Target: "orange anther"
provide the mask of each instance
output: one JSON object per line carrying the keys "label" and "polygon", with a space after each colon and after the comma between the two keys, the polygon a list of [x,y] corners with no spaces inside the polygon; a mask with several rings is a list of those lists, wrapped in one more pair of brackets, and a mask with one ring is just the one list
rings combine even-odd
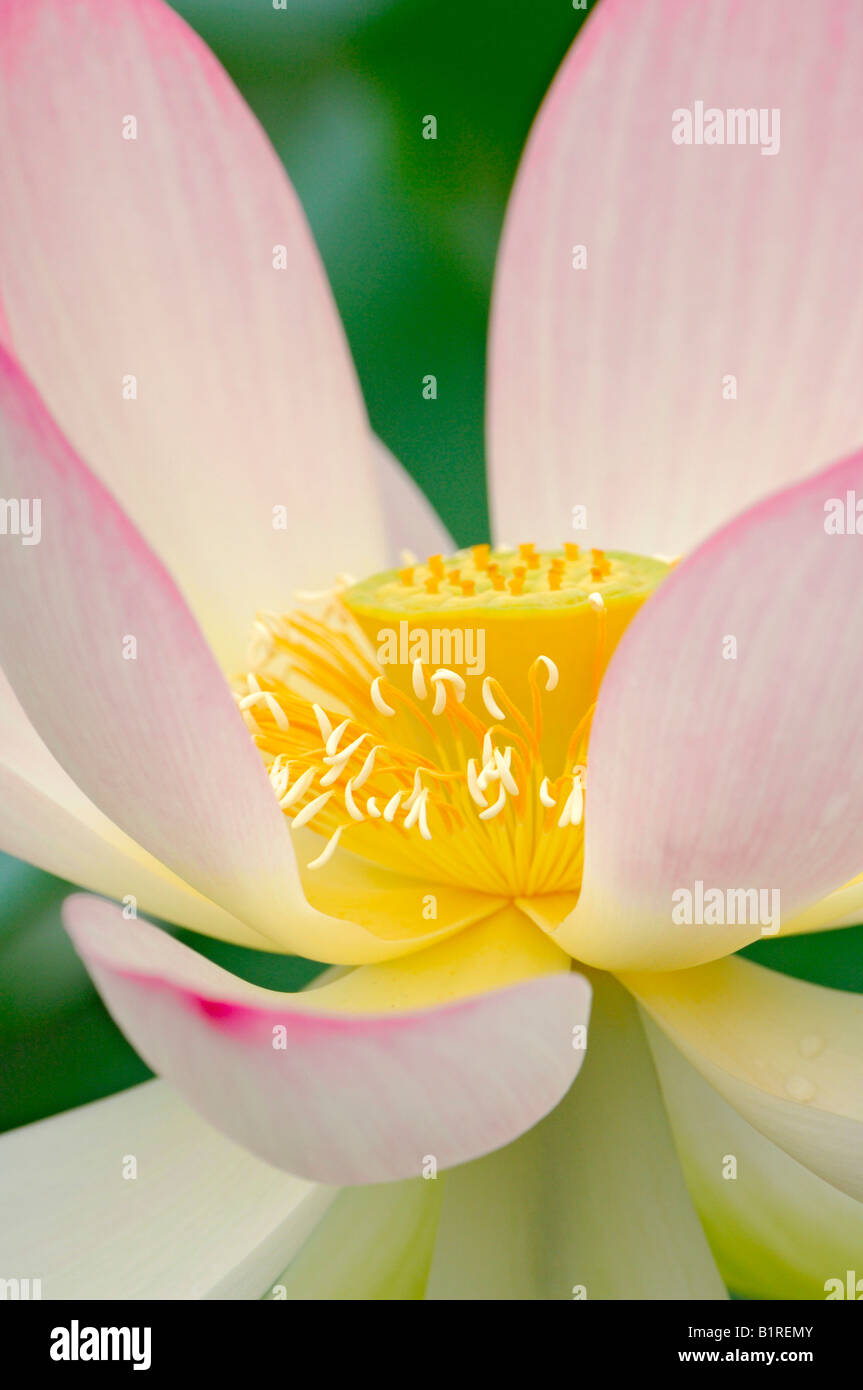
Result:
{"label": "orange anther", "polygon": [[558,570],[549,570],[548,577],[549,590],[556,591],[561,589],[562,579],[562,573]]}
{"label": "orange anther", "polygon": [[495,571],[491,576],[494,590],[499,591],[505,590],[506,582],[503,575],[499,571]]}
{"label": "orange anther", "polygon": [[414,567],[407,567],[399,570],[399,577],[402,584],[408,586],[413,586],[414,582]]}
{"label": "orange anther", "polygon": [[445,571],[442,556],[439,554],[429,556],[427,563],[432,575],[439,579],[444,577]]}
{"label": "orange anther", "polygon": [[476,568],[482,571],[486,570],[489,566],[490,545],[486,544],[473,546],[472,551],[473,561]]}
{"label": "orange anther", "polygon": [[424,581],[425,590],[429,593],[434,594],[438,593],[439,589],[440,580],[439,576],[433,574]]}
{"label": "orange anther", "polygon": [[467,580],[461,580],[461,587],[463,595],[468,596],[472,596],[475,591],[475,581],[471,579]]}
{"label": "orange anther", "polygon": [[580,556],[580,549],[577,544],[568,542],[564,544],[565,558],[570,561],[578,560]]}
{"label": "orange anther", "polygon": [[508,587],[510,594],[517,596],[522,594],[524,582],[524,575],[515,574],[508,582]]}

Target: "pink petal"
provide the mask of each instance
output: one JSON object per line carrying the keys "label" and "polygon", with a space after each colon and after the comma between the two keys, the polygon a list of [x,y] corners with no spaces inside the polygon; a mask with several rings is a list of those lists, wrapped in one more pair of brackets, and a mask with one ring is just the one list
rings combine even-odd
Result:
{"label": "pink petal", "polygon": [[136,908],[212,936],[261,949],[273,949],[271,943],[182,882],[114,826],[80,790],[53,757],[34,729],[0,670],[0,850],[26,860],[48,872],[102,894],[119,899],[134,896]]}
{"label": "pink petal", "polygon": [[[863,500],[863,454],[859,454],[756,506],[717,534],[670,575],[623,636],[601,689],[589,750],[584,886],[577,908],[554,936],[580,959],[611,969],[670,970],[724,956],[762,933],[777,890],[782,923],[848,882],[861,869],[863,806],[863,654],[855,635],[863,629],[863,541],[860,536],[826,534],[825,506],[854,492]],[[674,924],[677,890],[696,892],[699,880],[705,890],[757,890],[767,895],[753,925]],[[725,659],[729,639],[736,641],[737,659]]]}
{"label": "pink petal", "polygon": [[274,1165],[325,1183],[354,1184],[420,1176],[429,1156],[443,1169],[499,1147],[532,1126],[555,1105],[568,1088],[585,1053],[573,1047],[573,1028],[587,1022],[590,990],[585,980],[565,969],[491,992],[459,998],[437,1007],[382,1012],[351,1012],[335,1002],[341,982],[289,998],[251,985],[228,974],[145,922],[123,923],[114,905],[77,895],[64,906],[66,924],[112,1014],[150,1064],[219,1129]]}
{"label": "pink petal", "polygon": [[[179,17],[161,1],[7,0],[0,14],[0,287],[15,351],[65,433],[112,490],[177,577],[216,652],[231,666],[241,660],[256,609],[286,607],[295,586],[327,586],[340,569],[359,574],[380,567],[383,550],[365,413],[341,325],[302,210],[266,137],[214,57]],[[124,380],[137,379],[137,399],[124,399]],[[123,138],[128,116],[137,119],[137,139]],[[274,268],[277,247],[285,248],[286,269]]]}
{"label": "pink petal", "polygon": [[[190,885],[268,938],[276,946],[318,959],[352,963],[391,956],[412,947],[408,940],[385,942],[360,927],[313,910],[303,895],[288,831],[262,763],[215,660],[173,581],[113,499],[72,451],[18,367],[0,351],[0,496],[41,498],[43,530],[39,544],[29,546],[9,535],[0,546],[0,589],[16,596],[5,608],[0,626],[0,662],[33,724],[67,774],[110,820]],[[136,658],[123,657],[130,638],[136,643]]]}
{"label": "pink petal", "polygon": [[[694,5],[690,0],[602,0],[570,51],[534,126],[509,208],[495,285],[490,353],[489,435],[493,518],[499,535],[560,543],[576,505],[585,506],[591,543],[677,555],[760,496],[857,447],[863,434],[859,370],[863,341],[859,249],[863,241],[863,201],[856,195],[863,172],[863,149],[856,134],[863,125],[863,31],[858,10],[843,0],[789,6],[785,0]],[[780,110],[778,154],[763,155],[759,146],[675,144],[671,116],[698,100],[707,108]],[[575,246],[586,246],[587,268],[573,269]],[[736,377],[737,399],[723,397],[724,378]]]}

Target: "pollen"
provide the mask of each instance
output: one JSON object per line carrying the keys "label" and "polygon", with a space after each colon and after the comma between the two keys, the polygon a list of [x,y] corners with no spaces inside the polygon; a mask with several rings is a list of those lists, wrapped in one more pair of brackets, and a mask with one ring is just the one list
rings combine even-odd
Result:
{"label": "pollen", "polygon": [[592,718],[606,666],[626,627],[670,568],[662,561],[624,553],[582,550],[570,544],[550,553],[524,542],[514,551],[479,545],[446,559],[439,554],[337,589],[317,601],[319,610],[258,615],[253,668],[234,685],[238,707],[267,767],[274,794],[291,829],[307,828],[321,837],[321,850],[306,862],[311,873],[323,870],[345,850],[408,875],[513,897],[579,891],[585,818],[589,816],[589,741]]}

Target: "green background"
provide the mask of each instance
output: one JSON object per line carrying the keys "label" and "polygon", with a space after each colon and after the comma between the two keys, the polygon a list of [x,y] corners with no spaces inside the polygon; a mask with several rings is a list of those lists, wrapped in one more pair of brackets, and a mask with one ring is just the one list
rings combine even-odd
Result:
{"label": "green background", "polygon": [[[309,0],[288,0],[287,11],[275,11],[270,0],[178,0],[176,6],[213,48],[268,131],[298,190],[326,265],[356,361],[373,426],[424,487],[459,545],[488,538],[483,465],[483,412],[486,328],[494,260],[508,194],[532,117],[585,15],[568,0]],[[59,924],[59,905],[70,886],[0,854],[0,1130],[110,1093],[147,1076],[147,1070],[109,1020]],[[863,928],[750,947],[746,955],[825,984],[863,991]],[[297,988],[316,971],[309,963],[248,952],[178,933],[223,965],[271,987]],[[428,372],[438,377],[438,400],[423,400],[420,382]],[[431,113],[439,122],[436,142],[422,139],[422,120]]]}

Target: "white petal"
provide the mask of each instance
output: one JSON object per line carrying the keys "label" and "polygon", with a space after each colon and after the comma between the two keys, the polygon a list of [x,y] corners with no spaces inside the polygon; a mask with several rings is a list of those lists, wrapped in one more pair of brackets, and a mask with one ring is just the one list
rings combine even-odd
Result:
{"label": "white petal", "polygon": [[[312,1185],[268,1166],[210,1128],[163,1083],[156,1081],[7,1134],[0,1141],[4,1180],[0,1198],[3,1272],[41,1280],[44,1299],[250,1299],[259,1297],[313,1229],[334,1196],[334,1189]],[[137,1177],[124,1177],[135,1160]]]}
{"label": "white petal", "polygon": [[726,1296],[680,1172],[656,1077],[635,1005],[609,976],[591,975],[594,997],[586,1062],[565,1099],[546,1120],[509,1147],[447,1174],[438,1242],[428,1290],[428,1298],[486,1300],[570,1300],[577,1286],[585,1286],[587,1299],[717,1299]]}

